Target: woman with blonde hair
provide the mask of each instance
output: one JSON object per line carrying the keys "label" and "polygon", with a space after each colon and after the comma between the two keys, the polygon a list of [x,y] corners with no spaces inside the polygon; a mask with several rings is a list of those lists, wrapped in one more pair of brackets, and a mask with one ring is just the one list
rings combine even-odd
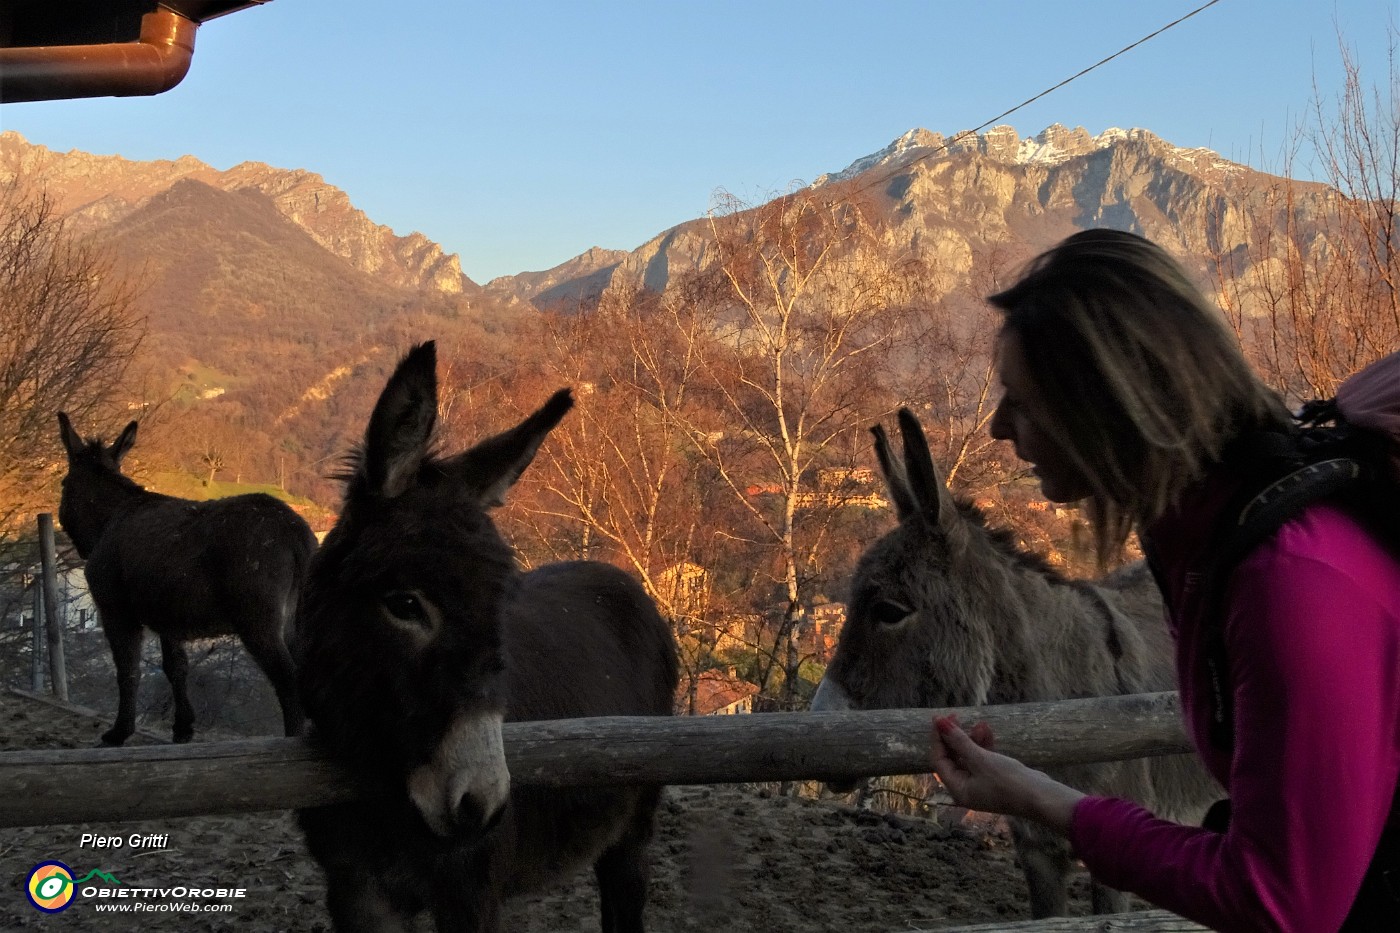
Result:
{"label": "woman with blonde hair", "polygon": [[[1212,599],[1202,561],[1238,493],[1250,482],[1252,452],[1263,438],[1287,438],[1295,425],[1281,398],[1254,374],[1219,313],[1166,252],[1138,235],[1107,229],[1075,234],[1036,259],[1014,286],[988,299],[1005,314],[996,350],[1004,393],[991,425],[992,436],[1013,442],[1018,456],[1031,463],[1047,500],[1085,503],[1104,562],[1137,530],[1166,601],[1177,642],[1178,683],[1189,732],[1205,765],[1231,795],[1202,828],[1170,823],[1125,800],[1087,796],[993,750],[991,732],[981,723],[968,734],[951,718],[936,721],[932,765],[960,805],[1036,820],[1065,833],[1096,879],[1220,931],[1400,931],[1400,865],[1395,800],[1400,771],[1400,558],[1355,509],[1336,501],[1313,502],[1245,557]],[[1223,672],[1208,662],[1215,631],[1228,662]]]}

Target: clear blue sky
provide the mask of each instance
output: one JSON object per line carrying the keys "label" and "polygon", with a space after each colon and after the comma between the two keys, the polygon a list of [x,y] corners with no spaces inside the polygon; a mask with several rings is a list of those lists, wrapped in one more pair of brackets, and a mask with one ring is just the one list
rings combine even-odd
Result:
{"label": "clear blue sky", "polygon": [[[373,219],[403,234],[418,230],[459,257],[473,280],[552,267],[595,245],[629,250],[676,223],[704,214],[718,188],[755,201],[871,154],[914,126],[948,134],[974,127],[1193,10],[1207,0],[929,0],[922,2],[791,0],[481,2],[477,0],[275,0],[201,26],[191,72],[177,88],[159,96],[11,104],[0,107],[0,125],[44,146],[149,160],[190,154],[222,170],[247,160],[320,173]],[[1232,159],[1274,171],[1294,125],[1307,114],[1315,80],[1329,98],[1340,88],[1339,33],[1355,51],[1366,80],[1387,85],[1389,40],[1400,17],[1398,0],[1224,0],[1004,120],[1026,136],[1057,122],[1090,130],[1143,127],[1180,146],[1207,146]]]}

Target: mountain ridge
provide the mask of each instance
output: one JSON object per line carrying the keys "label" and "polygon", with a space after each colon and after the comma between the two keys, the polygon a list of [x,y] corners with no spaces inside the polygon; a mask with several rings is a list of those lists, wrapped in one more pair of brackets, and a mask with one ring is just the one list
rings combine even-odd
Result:
{"label": "mountain ridge", "polygon": [[[1020,137],[1012,126],[995,126],[982,135],[948,137],[917,128],[838,172],[825,174],[805,188],[831,194],[833,201],[861,197],[892,247],[909,247],[949,275],[949,290],[967,285],[977,256],[992,242],[1016,242],[1032,253],[1079,229],[1102,225],[1135,231],[1159,242],[1201,273],[1243,241],[1248,214],[1280,179],[1228,160],[1208,149],[1176,147],[1147,130],[1111,128],[1094,137],[1083,129],[1054,124],[1032,137]],[[659,292],[669,287],[673,270],[694,268],[705,261],[708,219],[695,218],[667,228],[614,263],[590,269],[586,276],[552,278],[550,290],[576,301],[595,302],[610,290],[640,287]],[[1327,197],[1323,184],[1299,184],[1299,211],[1320,214],[1319,199]]]}
{"label": "mountain ridge", "polygon": [[[306,169],[282,170],[251,160],[221,172],[190,156],[146,163],[76,152],[56,153],[11,132],[0,133],[0,182],[26,174],[40,178],[74,230],[108,243],[126,271],[147,277],[142,309],[151,325],[146,355],[155,388],[131,405],[179,399],[187,441],[218,437],[221,424],[235,423],[248,436],[240,443],[261,458],[261,475],[301,472],[303,487],[324,502],[339,493],[317,470],[352,444],[374,385],[390,368],[398,350],[430,336],[472,354],[473,380],[490,381],[540,350],[519,334],[544,314],[586,307],[615,290],[671,288],[678,273],[701,267],[713,256],[711,217],[685,219],[630,250],[590,249],[550,269],[499,277],[482,286],[461,274],[458,260],[417,232],[401,238],[354,207],[351,197]],[[1230,162],[1207,150],[1179,149],[1146,130],[1109,130],[1096,136],[1056,124],[1026,139],[1006,125],[961,140],[918,129],[802,189],[859,204],[887,250],[909,254],[939,272],[934,302],[955,293],[971,303],[984,293],[973,280],[992,253],[1023,259],[1075,230],[1099,224],[1134,230],[1160,242],[1208,281],[1221,256],[1241,254],[1252,214],[1277,178]],[[1291,206],[1303,231],[1330,188],[1303,185]]]}
{"label": "mountain ridge", "polygon": [[448,254],[418,231],[401,237],[386,226],[375,223],[351,203],[348,194],[306,169],[279,169],[257,161],[244,161],[227,170],[217,170],[189,154],[174,160],[132,161],[118,155],[95,155],[73,150],[63,154],[27,141],[15,131],[0,132],[0,181],[22,174],[42,174],[59,207],[77,230],[99,230],[138,209],[147,199],[183,180],[195,180],[222,190],[256,189],[268,197],[280,211],[329,251],[344,258],[361,271],[378,274],[391,284],[449,294],[480,291],[480,287],[462,273],[458,255]]}

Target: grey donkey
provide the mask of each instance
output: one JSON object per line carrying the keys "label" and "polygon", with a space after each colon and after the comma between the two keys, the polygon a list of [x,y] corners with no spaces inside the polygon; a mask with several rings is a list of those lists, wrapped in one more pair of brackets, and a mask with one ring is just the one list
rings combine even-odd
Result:
{"label": "grey donkey", "polygon": [[[863,553],[850,588],[849,617],[811,708],[815,710],[974,706],[1175,690],[1174,651],[1159,592],[1146,566],[1135,562],[1091,583],[1066,578],[1041,559],[1018,548],[1006,532],[989,529],[979,509],[954,497],[935,468],[921,425],[907,409],[898,414],[905,449],[902,463],[895,460],[883,428],[873,427],[877,455],[900,523]],[[1171,756],[1048,769],[1053,777],[1086,792],[1131,798],[1166,818],[1198,823],[1211,802],[1224,794],[1192,755]],[[1065,915],[1072,862],[1067,841],[1037,823],[1012,819],[1013,838],[1028,884],[1033,917]],[[1094,913],[1115,913],[1126,908],[1125,895],[1092,881]]]}

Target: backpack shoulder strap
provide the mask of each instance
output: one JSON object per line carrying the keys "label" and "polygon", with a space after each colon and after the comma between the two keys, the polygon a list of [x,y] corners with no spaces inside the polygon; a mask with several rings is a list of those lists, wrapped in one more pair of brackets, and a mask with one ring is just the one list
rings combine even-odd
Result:
{"label": "backpack shoulder strap", "polygon": [[1199,613],[1205,629],[1203,660],[1207,667],[1211,705],[1211,742],[1220,748],[1229,748],[1233,743],[1233,713],[1229,674],[1229,661],[1225,646],[1224,599],[1234,569],[1252,551],[1315,501],[1342,496],[1359,482],[1365,472],[1362,463],[1347,457],[1335,457],[1295,467],[1261,487],[1248,483],[1223,511],[1198,564],[1201,568]]}
{"label": "backpack shoulder strap", "polygon": [[1364,470],[1361,463],[1350,457],[1335,457],[1304,465],[1273,481],[1246,501],[1236,514],[1232,526],[1225,530],[1228,535],[1222,556],[1227,562],[1236,563],[1285,523],[1298,515],[1308,505],[1316,501],[1341,494],[1362,478]]}

